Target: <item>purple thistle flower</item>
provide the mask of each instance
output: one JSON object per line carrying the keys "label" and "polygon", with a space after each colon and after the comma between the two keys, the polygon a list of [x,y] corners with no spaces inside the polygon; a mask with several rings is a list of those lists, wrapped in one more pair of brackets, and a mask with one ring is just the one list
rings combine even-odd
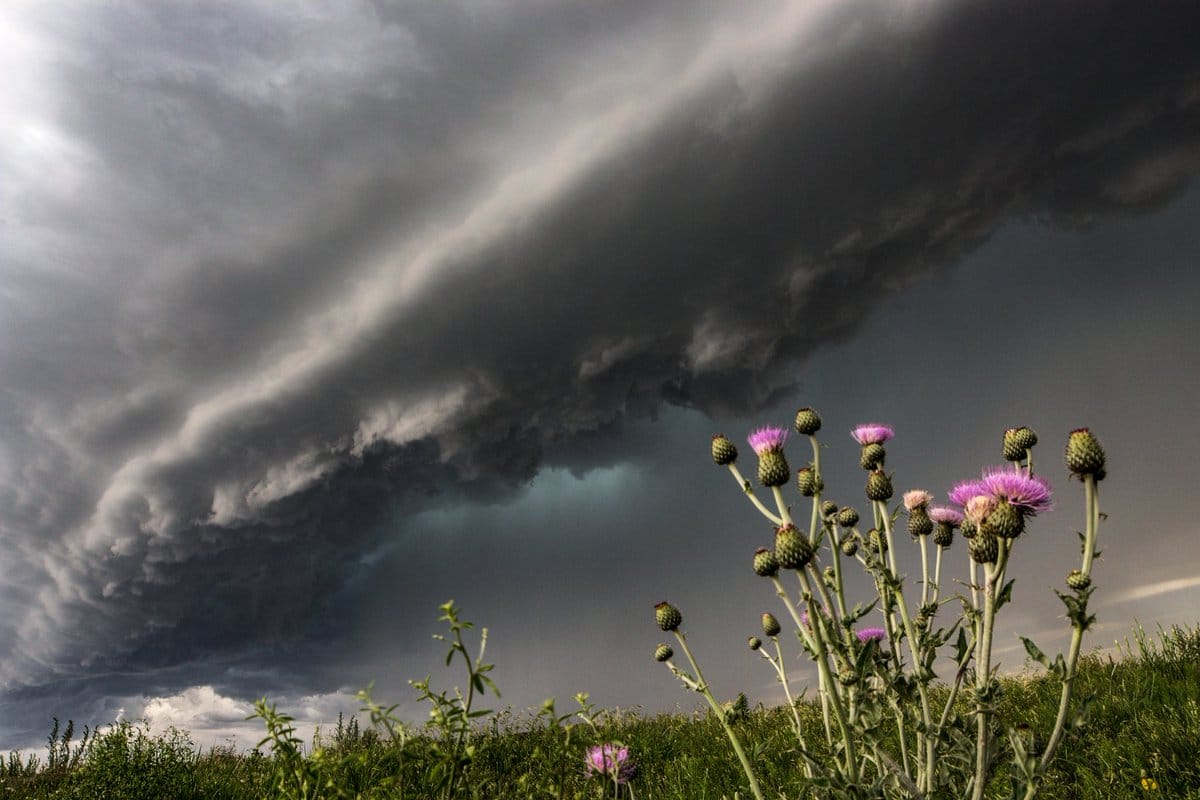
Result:
{"label": "purple thistle flower", "polygon": [[1023,471],[1005,466],[986,469],[980,482],[986,493],[1001,501],[1005,501],[1030,516],[1052,509],[1051,487],[1045,479],[1035,475],[1027,476]]}
{"label": "purple thistle flower", "polygon": [[878,444],[883,444],[894,437],[894,429],[887,425],[878,423],[869,423],[856,426],[851,432],[851,436],[861,445]]}
{"label": "purple thistle flower", "polygon": [[781,451],[788,436],[788,429],[768,426],[756,430],[748,436],[748,442],[753,451],[760,456],[769,451]]}
{"label": "purple thistle flower", "polygon": [[865,643],[872,640],[881,641],[886,637],[886,630],[878,627],[867,627],[856,631],[856,636],[861,643]]}
{"label": "purple thistle flower", "polygon": [[949,500],[956,505],[964,508],[970,499],[977,496],[990,494],[989,490],[983,485],[982,481],[976,480],[970,480],[957,483],[948,493]]}
{"label": "purple thistle flower", "polygon": [[627,747],[611,743],[589,747],[585,754],[585,770],[589,777],[596,775],[609,779],[620,785],[624,785],[634,776],[636,769]]}
{"label": "purple thistle flower", "polygon": [[928,511],[929,516],[935,523],[948,524],[953,526],[957,526],[962,523],[963,517],[962,513],[954,509],[943,506],[935,506]]}

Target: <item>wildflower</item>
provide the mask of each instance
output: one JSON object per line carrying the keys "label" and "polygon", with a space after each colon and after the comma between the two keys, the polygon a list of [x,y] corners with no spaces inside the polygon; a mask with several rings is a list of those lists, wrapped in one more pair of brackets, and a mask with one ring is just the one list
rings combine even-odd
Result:
{"label": "wildflower", "polygon": [[682,623],[682,616],[680,611],[675,607],[664,601],[656,604],[655,608],[656,622],[659,628],[665,632],[675,631]]}
{"label": "wildflower", "polygon": [[1026,426],[1008,428],[1004,433],[1002,450],[1005,461],[1020,461],[1024,459],[1026,452],[1034,447],[1038,440],[1034,431]]}
{"label": "wildflower", "polygon": [[589,777],[597,775],[611,780],[620,785],[624,785],[634,776],[636,769],[627,747],[612,742],[588,748],[585,754],[585,769]]}
{"label": "wildflower", "polygon": [[795,419],[794,427],[797,432],[802,435],[813,435],[818,432],[821,426],[821,417],[815,410],[806,407],[798,410]]}
{"label": "wildflower", "polygon": [[880,641],[886,637],[886,633],[885,629],[877,627],[868,627],[860,629],[856,632],[856,636],[861,643],[865,643],[872,640]]}
{"label": "wildflower", "polygon": [[883,444],[894,437],[894,430],[889,426],[878,423],[868,423],[857,426],[852,430],[851,435],[860,445]]}
{"label": "wildflower", "polygon": [[712,437],[711,451],[714,462],[718,465],[727,465],[732,464],[736,461],[737,455],[737,449],[729,439],[722,434],[718,434]]}
{"label": "wildflower", "polygon": [[934,544],[943,547],[948,547],[952,544],[954,529],[963,522],[963,514],[949,507],[937,506],[928,511],[929,517],[935,525],[933,536]]}
{"label": "wildflower", "polygon": [[767,487],[778,487],[787,483],[790,476],[790,469],[783,454],[783,446],[788,436],[787,429],[773,427],[764,427],[753,432],[748,438],[748,442],[758,457],[758,478],[761,484]]}
{"label": "wildflower", "polygon": [[904,504],[909,513],[908,530],[910,534],[915,537],[925,536],[932,532],[934,525],[927,512],[927,507],[933,498],[931,494],[923,490],[912,490],[904,494],[903,499]]}
{"label": "wildflower", "polygon": [[957,483],[948,493],[949,500],[956,505],[965,508],[968,501],[974,497],[988,494],[987,490],[983,487],[981,481],[977,480],[970,480]]}
{"label": "wildflower", "polygon": [[893,493],[893,489],[890,477],[881,468],[877,468],[869,474],[865,491],[869,500],[885,502],[891,498]]}
{"label": "wildflower", "polygon": [[996,498],[988,494],[977,494],[964,503],[965,518],[978,528],[982,525],[998,504]]}
{"label": "wildflower", "polygon": [[1105,472],[1105,454],[1097,439],[1086,427],[1071,431],[1065,453],[1066,465],[1071,473],[1080,477],[1087,475],[1093,475],[1097,481],[1103,479]]}
{"label": "wildflower", "polygon": [[812,559],[814,555],[814,549],[807,536],[793,525],[789,523],[776,529],[775,548],[775,554],[778,565],[785,569],[803,569]]}
{"label": "wildflower", "polygon": [[1052,509],[1051,487],[1044,478],[1034,475],[1028,476],[1018,469],[1013,469],[1006,467],[995,467],[984,471],[980,485],[985,489],[985,493],[1020,510],[1024,515],[1031,516]]}
{"label": "wildflower", "polygon": [[933,499],[931,494],[923,490],[912,490],[904,493],[903,500],[906,509],[910,512],[918,508],[926,508]]}

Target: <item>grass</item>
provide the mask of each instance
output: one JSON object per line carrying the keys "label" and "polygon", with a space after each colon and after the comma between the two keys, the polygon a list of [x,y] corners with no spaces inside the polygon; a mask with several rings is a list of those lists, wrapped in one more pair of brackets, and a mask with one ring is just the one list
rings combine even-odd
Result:
{"label": "grass", "polygon": [[[428,731],[392,738],[350,720],[307,747],[272,752],[199,751],[184,731],[153,736],[142,726],[125,722],[73,742],[75,728],[54,726],[45,758],[21,758],[14,754],[0,761],[0,798],[57,800],[66,798],[261,800],[265,798],[440,798],[436,767],[446,743]],[[526,716],[504,712],[477,720],[466,746],[469,756],[452,796],[468,798],[575,798],[611,796],[611,788],[585,777],[582,767],[585,747],[615,740],[629,747],[639,766],[630,788],[641,800],[704,800],[745,796],[745,779],[715,716],[592,711],[587,705],[583,716],[546,709]],[[1138,627],[1120,660],[1095,655],[1082,660],[1079,675],[1080,697],[1092,696],[1086,722],[1077,728],[1047,776],[1045,797],[1078,800],[1136,797],[1200,799],[1200,628],[1173,628],[1152,639]],[[743,715],[734,723],[747,745],[768,796],[806,797],[786,710],[758,708]],[[1048,730],[1053,721],[1060,687],[1055,680],[1036,676],[1004,679],[997,717],[1006,724],[1028,723],[1036,731]],[[820,731],[819,708],[806,704],[802,709],[809,730]],[[989,797],[1007,797],[1003,774],[990,784]]]}

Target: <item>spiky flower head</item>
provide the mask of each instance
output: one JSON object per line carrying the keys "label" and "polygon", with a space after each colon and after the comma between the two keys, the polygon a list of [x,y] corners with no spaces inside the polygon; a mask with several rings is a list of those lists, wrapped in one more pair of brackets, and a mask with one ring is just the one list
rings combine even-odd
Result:
{"label": "spiky flower head", "polygon": [[1024,459],[1028,451],[1036,445],[1038,440],[1034,431],[1027,426],[1008,428],[1003,435],[1003,458],[1007,461],[1020,461]]}
{"label": "spiky flower head", "polygon": [[944,506],[936,506],[928,510],[929,516],[935,523],[948,525],[952,528],[959,526],[963,520],[963,514],[957,510]]}
{"label": "spiky flower head", "polygon": [[998,500],[995,508],[987,517],[985,523],[988,530],[995,535],[1004,538],[1014,538],[1024,531],[1025,527],[1024,515],[1012,504]]}
{"label": "spiky flower head", "polygon": [[764,427],[753,432],[748,438],[750,446],[758,456],[758,479],[763,486],[770,487],[782,486],[788,482],[790,475],[790,469],[783,454],[783,446],[788,436],[787,429],[775,427]]}
{"label": "spiky flower head", "polygon": [[823,489],[823,482],[818,474],[812,466],[807,466],[797,470],[797,486],[802,496],[811,497]]}
{"label": "spiky flower head", "polygon": [[886,456],[886,451],[884,447],[877,443],[872,443],[863,446],[860,458],[860,466],[865,470],[872,470],[885,464]]}
{"label": "spiky flower head", "polygon": [[974,497],[988,494],[987,490],[979,480],[968,480],[956,483],[948,493],[949,500],[954,504],[964,509],[968,501]]}
{"label": "spiky flower head", "polygon": [[987,518],[996,507],[999,502],[991,494],[979,494],[967,500],[964,506],[964,516],[978,528],[982,526]]}
{"label": "spiky flower head", "polygon": [[929,492],[922,490],[911,490],[903,494],[903,502],[906,509],[910,512],[918,508],[926,508],[932,502],[933,497]]}
{"label": "spiky flower head", "polygon": [[838,512],[839,508],[837,504],[829,499],[822,502],[820,507],[820,511],[823,518],[833,518]]}
{"label": "spiky flower head", "polygon": [[1074,475],[1081,477],[1088,475],[1093,475],[1097,481],[1104,477],[1105,469],[1105,453],[1095,436],[1086,428],[1075,429],[1070,433],[1065,453],[1066,464],[1069,471]]}
{"label": "spiky flower head", "polygon": [[759,548],[754,552],[753,564],[754,572],[761,577],[774,577],[778,574],[779,564],[773,551],[766,548]]}
{"label": "spiky flower head", "polygon": [[748,646],[752,651],[756,651],[760,649],[762,645],[762,641],[757,637],[752,635],[748,637]]}
{"label": "spiky flower head", "polygon": [[821,417],[814,409],[806,407],[798,410],[795,418],[794,427],[798,434],[811,436],[817,433],[821,427]]}
{"label": "spiky flower head", "polygon": [[975,536],[978,530],[977,526],[971,520],[964,518],[960,526],[960,532],[963,537],[964,538],[969,540]]}
{"label": "spiky flower head", "polygon": [[776,528],[775,549],[776,560],[781,568],[790,569],[803,569],[813,558],[814,550],[806,535],[792,524],[788,523]]}
{"label": "spiky flower head", "polygon": [[620,785],[625,785],[635,776],[636,768],[627,747],[612,742],[588,748],[585,754],[585,770],[589,778],[596,775]]}
{"label": "spiky flower head", "polygon": [[857,537],[850,535],[841,544],[841,552],[848,557],[853,557],[857,553],[859,545]]}
{"label": "spiky flower head", "polygon": [[763,612],[761,623],[764,634],[770,637],[776,637],[781,631],[781,626],[777,618],[768,612]]}
{"label": "spiky flower head", "polygon": [[682,616],[680,611],[670,604],[664,601],[656,604],[655,609],[656,623],[660,629],[666,632],[674,631],[678,629],[682,622]]}
{"label": "spiky flower head", "polygon": [[1027,475],[1021,469],[1003,466],[986,469],[979,483],[987,494],[1018,509],[1023,515],[1030,516],[1049,510],[1053,507],[1051,485],[1039,475]]}
{"label": "spiky flower head", "polygon": [[886,536],[877,529],[873,528],[868,532],[867,539],[867,547],[870,552],[877,555],[882,555],[886,553],[888,548]]}
{"label": "spiky flower head", "polygon": [[856,636],[860,643],[865,643],[872,640],[881,641],[886,637],[886,630],[879,627],[866,627],[856,631]]}
{"label": "spiky flower head", "polygon": [[718,465],[724,466],[732,464],[736,461],[738,453],[736,448],[732,441],[722,434],[717,434],[712,437],[711,451],[714,462]]}
{"label": "spiky flower head", "polygon": [[853,507],[843,507],[838,512],[837,517],[837,521],[839,525],[846,528],[850,528],[856,525],[860,518],[858,513]]}
{"label": "spiky flower head", "polygon": [[894,437],[894,430],[888,425],[877,423],[867,423],[856,426],[851,432],[851,436],[861,445],[878,444],[885,443]]}
{"label": "spiky flower head", "polygon": [[654,652],[654,657],[657,662],[665,662],[672,658],[674,654],[673,649],[668,645],[664,643],[660,643],[656,648]]}
{"label": "spiky flower head", "polygon": [[989,532],[980,532],[973,538],[969,540],[968,549],[971,558],[978,563],[983,564],[995,563],[999,554],[999,543],[997,537]]}
{"label": "spiky flower head", "polygon": [[837,677],[840,684],[847,687],[855,685],[858,681],[858,675],[856,671],[853,667],[847,666],[839,670]]}
{"label": "spiky flower head", "polygon": [[1081,591],[1087,589],[1091,584],[1091,578],[1078,569],[1073,569],[1068,575],[1066,579],[1067,584],[1072,590]]}
{"label": "spiky flower head", "polygon": [[893,493],[892,483],[890,477],[881,468],[877,468],[869,474],[865,489],[866,495],[870,501],[887,501],[892,497]]}

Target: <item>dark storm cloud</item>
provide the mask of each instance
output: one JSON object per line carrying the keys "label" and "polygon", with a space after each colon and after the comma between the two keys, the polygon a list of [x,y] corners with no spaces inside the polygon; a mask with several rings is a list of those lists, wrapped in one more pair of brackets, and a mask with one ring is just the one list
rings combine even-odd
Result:
{"label": "dark storm cloud", "polygon": [[1181,191],[1200,166],[1200,30],[1189,6],[1063,3],[758,6],[391,6],[287,15],[272,4],[72,10],[45,7],[13,29],[19,81],[5,113],[17,122],[2,138],[4,214],[2,526],[5,615],[0,675],[8,686],[170,666],[294,641],[330,627],[327,605],[379,544],[383,524],[423,509],[512,498],[547,461],[582,470],[630,457],[602,444],[627,421],[675,405],[717,414],[763,407],[792,388],[793,365],[817,347],[852,335],[874,298],[948,265],[1015,217],[1084,225],[1101,215],[1153,209]]}

